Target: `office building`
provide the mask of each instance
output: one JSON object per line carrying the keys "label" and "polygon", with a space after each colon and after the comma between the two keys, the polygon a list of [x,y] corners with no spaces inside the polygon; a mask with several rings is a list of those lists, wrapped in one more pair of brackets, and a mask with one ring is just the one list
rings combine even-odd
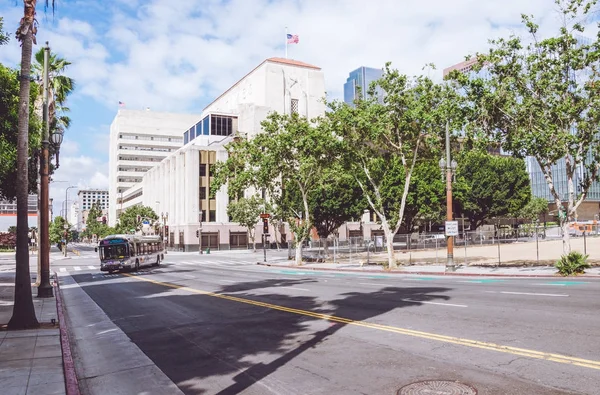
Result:
{"label": "office building", "polygon": [[[12,201],[0,200],[0,232],[6,232],[8,228],[17,224],[17,207],[16,200]],[[28,224],[31,229],[33,227],[38,228],[38,194],[32,194],[28,196]]]}
{"label": "office building", "polygon": [[[350,105],[354,105],[355,100],[360,99],[366,99],[369,88],[372,82],[376,81],[383,76],[383,70],[379,69],[362,66],[350,73],[346,83],[344,85],[344,102]],[[382,89],[378,87],[376,91],[376,95],[381,102],[383,99],[383,93]]]}
{"label": "office building", "polygon": [[[319,67],[289,59],[271,58],[264,61],[206,107],[199,118],[179,131],[179,135],[184,139],[185,145],[168,156],[142,176],[144,181],[123,193],[123,209],[139,204],[154,208],[162,223],[168,226],[167,241],[170,247],[188,250],[198,250],[199,240],[196,235],[202,217],[202,248],[247,248],[248,241],[246,228],[230,221],[227,212],[229,198],[226,185],[214,195],[209,194],[214,163],[227,159],[227,153],[224,147],[238,133],[251,138],[261,131],[261,122],[272,112],[288,114],[297,113],[310,119],[325,114],[325,105],[322,100],[325,95],[324,75]],[[283,240],[290,238],[287,227],[279,230]]]}
{"label": "office building", "polygon": [[[107,215],[110,206],[109,191],[104,189],[82,189],[78,191],[77,209],[76,226],[78,232],[86,228],[87,216],[93,204],[98,203],[99,208],[102,210],[103,215]],[[71,223],[75,226],[75,221]]]}
{"label": "office building", "polygon": [[114,226],[121,210],[120,200],[121,194],[128,189],[140,183],[145,172],[183,145],[182,130],[186,130],[190,124],[195,124],[199,119],[200,115],[157,112],[146,110],[138,110],[120,109],[113,121],[110,128],[109,159],[109,194],[110,198],[109,211],[109,225]]}

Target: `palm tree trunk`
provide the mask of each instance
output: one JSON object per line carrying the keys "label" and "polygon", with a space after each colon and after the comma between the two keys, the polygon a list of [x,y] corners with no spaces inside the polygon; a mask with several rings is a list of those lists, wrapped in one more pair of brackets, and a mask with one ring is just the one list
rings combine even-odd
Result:
{"label": "palm tree trunk", "polygon": [[21,34],[19,38],[22,43],[22,52],[20,78],[19,109],[17,148],[17,183],[16,187],[17,209],[16,269],[13,314],[8,324],[8,329],[23,329],[39,327],[34,308],[33,303],[29,265],[28,238],[28,150],[29,108],[31,59],[34,36],[35,1],[24,0],[24,17],[18,30]]}

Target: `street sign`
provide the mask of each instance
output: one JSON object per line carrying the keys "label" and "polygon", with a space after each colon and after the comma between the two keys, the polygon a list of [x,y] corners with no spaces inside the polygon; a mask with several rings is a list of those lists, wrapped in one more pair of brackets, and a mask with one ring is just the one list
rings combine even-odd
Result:
{"label": "street sign", "polygon": [[448,236],[458,236],[459,234],[459,230],[458,221],[445,221],[445,235]]}
{"label": "street sign", "polygon": [[261,213],[260,216],[261,219],[266,219],[270,218],[270,214],[268,213]]}
{"label": "street sign", "polygon": [[145,225],[149,225],[151,223],[147,220],[145,220],[141,223]]}

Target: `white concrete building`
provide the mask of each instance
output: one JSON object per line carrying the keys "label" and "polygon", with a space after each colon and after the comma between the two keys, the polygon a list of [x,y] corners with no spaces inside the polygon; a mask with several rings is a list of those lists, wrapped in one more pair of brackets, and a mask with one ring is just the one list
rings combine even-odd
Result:
{"label": "white concrete building", "polygon": [[146,173],[141,184],[123,193],[123,209],[139,203],[153,208],[168,227],[168,243],[171,247],[189,250],[198,250],[199,241],[195,234],[199,227],[199,213],[202,213],[202,248],[245,248],[248,242],[245,228],[229,221],[227,210],[229,199],[226,186],[210,197],[211,168],[217,161],[226,160],[227,154],[223,146],[231,140],[231,135],[237,132],[252,137],[261,131],[260,124],[270,112],[287,113],[296,112],[309,118],[323,115],[325,111],[325,87],[323,73],[319,67],[288,59],[271,58],[264,61],[206,107],[199,122],[189,124],[181,130],[185,145],[170,155]]}
{"label": "white concrete building", "polygon": [[78,191],[78,198],[77,202],[78,207],[78,211],[76,219],[77,229],[79,231],[86,228],[87,215],[93,204],[97,202],[104,215],[107,213],[110,206],[109,191],[104,189],[82,189]]}
{"label": "white concrete building", "polygon": [[200,119],[200,115],[157,112],[148,110],[136,110],[120,109],[112,123],[110,129],[109,158],[109,185],[110,199],[108,220],[110,225],[114,226],[121,210],[120,199],[123,192],[140,183],[145,172],[183,145],[183,137],[182,132]]}

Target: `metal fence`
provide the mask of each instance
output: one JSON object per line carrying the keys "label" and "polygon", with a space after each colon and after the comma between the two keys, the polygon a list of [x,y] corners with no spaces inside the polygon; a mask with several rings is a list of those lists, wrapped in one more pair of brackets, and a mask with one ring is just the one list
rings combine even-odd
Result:
{"label": "metal fence", "polygon": [[[519,228],[502,228],[486,231],[464,231],[454,238],[454,264],[491,266],[504,265],[514,266],[543,265],[553,265],[563,253],[562,228],[527,225]],[[302,250],[302,261],[307,262],[319,262],[366,265],[387,263],[387,245],[385,236],[376,236],[371,239],[356,237],[341,241],[335,238],[312,240],[304,243]],[[400,264],[412,265],[423,264],[445,264],[447,257],[447,241],[443,233],[414,233],[394,236],[393,246]],[[571,250],[578,251],[588,255],[590,264],[600,265],[600,228],[597,224],[596,225],[571,226],[569,230]],[[295,244],[291,241],[288,246],[288,259],[295,259]]]}

